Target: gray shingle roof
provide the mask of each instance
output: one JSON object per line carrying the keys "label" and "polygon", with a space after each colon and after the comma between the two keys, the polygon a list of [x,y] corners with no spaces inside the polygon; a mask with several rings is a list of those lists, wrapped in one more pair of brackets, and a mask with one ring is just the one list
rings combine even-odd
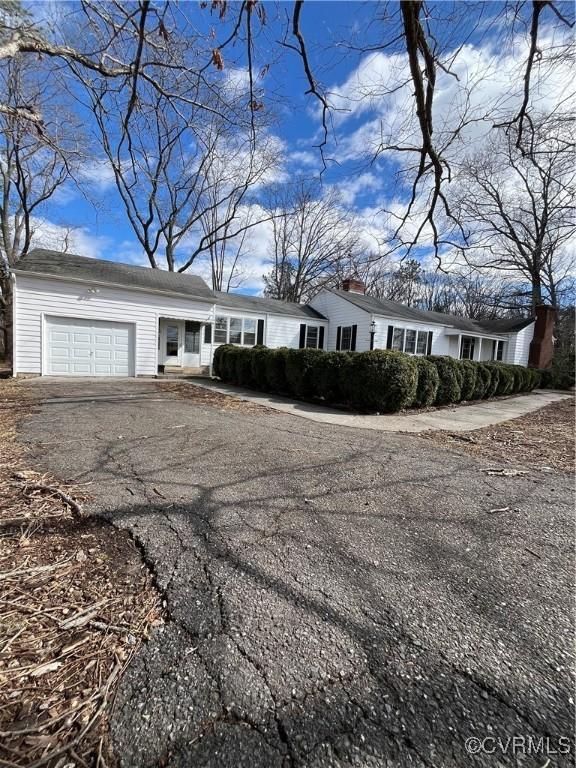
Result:
{"label": "gray shingle roof", "polygon": [[520,330],[533,322],[534,318],[524,318],[481,320],[470,319],[443,313],[417,309],[390,300],[377,298],[336,289],[329,290],[369,313],[416,322],[441,325],[451,327],[468,333],[487,334],[503,334]]}
{"label": "gray shingle roof", "polygon": [[202,278],[196,275],[186,274],[104,260],[95,259],[44,249],[33,249],[16,265],[15,272],[30,272],[62,278],[70,278],[152,290],[187,296],[226,308],[317,319],[324,319],[322,315],[308,306],[271,299],[220,292],[211,290]]}

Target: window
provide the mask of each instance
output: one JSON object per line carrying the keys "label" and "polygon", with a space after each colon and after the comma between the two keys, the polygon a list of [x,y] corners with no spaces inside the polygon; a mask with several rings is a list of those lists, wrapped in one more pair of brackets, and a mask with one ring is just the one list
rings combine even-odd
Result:
{"label": "window", "polygon": [[403,351],[404,347],[404,328],[394,328],[393,333],[392,346],[392,350]]}
{"label": "window", "polygon": [[426,355],[428,352],[428,346],[431,341],[432,332],[423,330],[407,329],[399,327],[388,326],[387,341],[387,348],[413,355]]}
{"label": "window", "polygon": [[463,336],[461,342],[460,359],[473,360],[474,356],[475,344],[475,338],[471,337]]}
{"label": "window", "polygon": [[215,318],[215,325],[214,340],[216,344],[223,344],[227,343],[227,325],[228,321],[226,317],[219,316]]}
{"label": "window", "polygon": [[428,331],[418,331],[416,349],[416,355],[425,355],[427,351]]}
{"label": "window", "polygon": [[226,343],[250,346],[256,345],[258,320],[250,318],[239,318],[220,316],[215,317],[214,334],[214,344],[224,344]]}
{"label": "window", "polygon": [[340,350],[344,351],[352,351],[352,326],[348,326],[346,327],[342,327],[341,332]]}
{"label": "window", "polygon": [[411,354],[415,354],[416,348],[416,341],[417,333],[415,330],[411,330],[407,329],[405,336],[405,341],[404,352]]}
{"label": "window", "polygon": [[305,346],[309,348],[317,349],[319,340],[319,330],[317,326],[307,326],[306,331],[306,335]]}
{"label": "window", "polygon": [[184,350],[186,353],[197,354],[199,353],[200,337],[200,323],[187,321],[185,323],[185,329]]}
{"label": "window", "polygon": [[178,325],[168,324],[166,327],[166,356],[178,356],[179,340],[179,330]]}
{"label": "window", "polygon": [[257,321],[253,319],[244,318],[243,323],[243,345],[254,346],[256,342],[256,333]]}
{"label": "window", "polygon": [[492,358],[498,361],[502,361],[503,359],[503,354],[504,342],[505,341],[501,340],[495,342],[494,357]]}
{"label": "window", "polygon": [[242,318],[229,318],[229,344],[242,344]]}

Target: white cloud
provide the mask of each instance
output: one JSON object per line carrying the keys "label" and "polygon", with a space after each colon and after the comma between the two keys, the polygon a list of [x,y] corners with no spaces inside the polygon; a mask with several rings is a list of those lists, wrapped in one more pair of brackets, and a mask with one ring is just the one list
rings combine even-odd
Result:
{"label": "white cloud", "polygon": [[107,248],[110,244],[110,238],[103,236],[94,236],[86,227],[73,227],[56,223],[44,218],[38,217],[32,220],[33,233],[32,237],[31,248],[40,247],[52,250],[63,251],[93,258],[102,258]]}
{"label": "white cloud", "polygon": [[114,173],[110,163],[106,158],[99,158],[87,161],[81,165],[77,173],[79,180],[85,182],[99,192],[105,192],[114,186]]}

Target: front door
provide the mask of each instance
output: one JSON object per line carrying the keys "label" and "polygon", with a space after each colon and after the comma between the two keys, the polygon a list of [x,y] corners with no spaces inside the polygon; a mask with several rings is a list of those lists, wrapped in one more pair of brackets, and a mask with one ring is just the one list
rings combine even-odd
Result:
{"label": "front door", "polygon": [[192,321],[184,321],[184,339],[182,363],[183,367],[196,368],[200,366],[200,349],[201,323]]}
{"label": "front door", "polygon": [[163,364],[167,366],[181,366],[181,339],[182,323],[175,321],[167,321],[165,325],[165,331],[163,335],[163,346],[164,344],[163,355],[164,359]]}

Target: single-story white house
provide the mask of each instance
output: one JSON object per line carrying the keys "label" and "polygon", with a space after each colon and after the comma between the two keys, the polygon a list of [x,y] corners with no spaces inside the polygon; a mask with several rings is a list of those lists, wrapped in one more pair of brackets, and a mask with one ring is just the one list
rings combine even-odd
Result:
{"label": "single-story white house", "polygon": [[526,365],[534,324],[533,320],[477,321],[413,309],[397,303],[365,296],[360,281],[344,281],[342,290],[324,289],[307,305],[211,290],[200,277],[37,249],[26,255],[12,271],[13,289],[13,375],[94,376],[148,376],[163,372],[210,372],[215,347],[224,343],[335,350],[399,349],[414,355],[434,353],[479,360],[496,359]]}
{"label": "single-story white house", "polygon": [[527,366],[530,346],[534,332],[534,318],[474,320],[442,313],[417,309],[389,300],[364,295],[364,285],[361,281],[350,279],[344,281],[341,289],[323,289],[309,304],[329,320],[327,349],[365,351],[371,349],[393,349],[416,355],[447,355],[455,358],[482,361],[495,360]]}

